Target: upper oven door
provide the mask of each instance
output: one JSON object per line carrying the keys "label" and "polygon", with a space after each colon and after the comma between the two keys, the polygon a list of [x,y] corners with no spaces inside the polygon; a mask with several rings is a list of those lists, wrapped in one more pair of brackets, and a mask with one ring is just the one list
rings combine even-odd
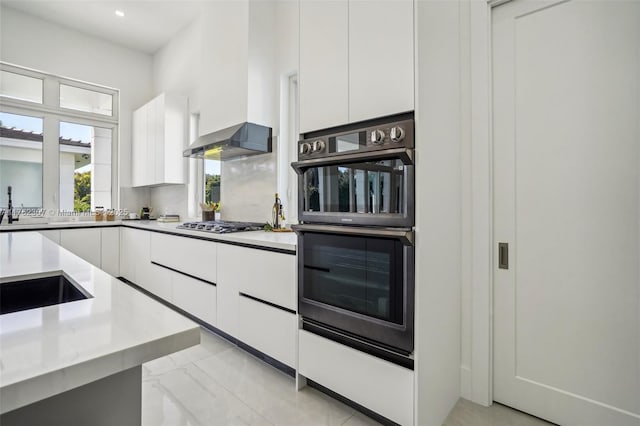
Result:
{"label": "upper oven door", "polygon": [[320,223],[399,227],[410,227],[414,225],[414,179],[413,150],[406,148],[392,149],[299,161],[292,165],[299,174],[298,184],[299,192],[299,219],[305,223]]}

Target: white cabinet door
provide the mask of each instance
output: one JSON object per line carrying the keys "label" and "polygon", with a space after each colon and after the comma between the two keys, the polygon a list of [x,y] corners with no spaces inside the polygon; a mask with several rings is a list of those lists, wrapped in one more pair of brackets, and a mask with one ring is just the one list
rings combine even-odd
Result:
{"label": "white cabinet door", "polygon": [[213,283],[217,283],[217,250],[218,244],[212,241],[208,241],[153,232],[151,235],[151,251],[150,260],[159,264]]}
{"label": "white cabinet door", "polygon": [[[238,283],[236,277],[238,263],[242,260],[236,258],[237,252],[231,249],[235,246],[224,244],[218,244],[217,253],[217,263],[220,267],[217,272],[217,289],[218,307],[217,324],[219,329],[233,336],[238,336],[238,301],[239,297]],[[247,264],[241,267],[246,268]]]}
{"label": "white cabinet door", "polygon": [[187,102],[186,98],[161,94],[133,112],[132,172],[132,186],[143,186],[165,184],[181,184],[186,183],[186,161],[182,154],[187,139]]}
{"label": "white cabinet door", "polygon": [[[640,223],[640,142],[640,60],[640,2],[555,1],[545,2],[515,0],[493,9],[493,133],[494,231],[493,344],[494,400],[563,425],[640,425]],[[509,243],[508,266],[498,268],[498,242]]]}
{"label": "white cabinet door", "polygon": [[101,232],[100,228],[91,228],[87,229],[69,229],[60,231],[60,245],[66,249],[80,257],[95,266],[101,267]]}
{"label": "white cabinet door", "polygon": [[229,259],[224,263],[220,264],[220,268],[233,270],[233,278],[238,291],[291,310],[297,311],[297,265],[296,256],[236,246],[226,246],[225,250]]}
{"label": "white cabinet door", "polygon": [[163,129],[164,133],[163,172],[163,182],[168,183],[187,183],[187,178],[186,173],[188,169],[187,160],[183,155],[183,152],[186,148],[188,144],[188,104],[186,98],[170,96],[165,98],[163,110],[164,114],[165,125]]}
{"label": "white cabinet door", "polygon": [[149,250],[150,240],[150,232],[131,228],[123,227],[121,231],[120,270],[121,276],[145,289],[149,287],[149,281],[153,278],[152,275]]}
{"label": "white cabinet door", "polygon": [[[266,354],[294,368],[296,364],[296,349],[298,318],[296,313],[297,301],[296,256],[218,243],[218,284],[217,288],[218,306],[217,326],[222,330]],[[270,302],[285,309],[269,306]]]}
{"label": "white cabinet door", "polygon": [[155,98],[146,106],[148,110],[147,137],[148,151],[148,160],[151,166],[149,172],[148,179],[151,184],[163,183],[164,153],[164,121],[163,112],[165,95],[162,94]]}
{"label": "white cabinet door", "polygon": [[149,264],[147,270],[143,275],[147,275],[148,279],[142,279],[143,283],[141,286],[154,295],[159,297],[169,302],[172,302],[172,282],[173,272],[165,268],[153,264]]}
{"label": "white cabinet door", "polygon": [[176,272],[172,272],[172,303],[182,309],[209,324],[216,326],[217,322],[217,291],[216,286],[184,275]]}
{"label": "white cabinet door", "polygon": [[388,418],[401,425],[414,425],[414,371],[308,332],[299,329],[299,373],[304,376]]}
{"label": "white cabinet door", "polygon": [[153,273],[150,261],[150,232],[136,229],[131,229],[132,233],[133,251],[132,251],[135,273],[135,279],[134,283],[148,290],[152,287]]}
{"label": "white cabinet door", "polygon": [[41,230],[43,231],[39,231],[39,233],[57,244],[60,244],[60,230]]}
{"label": "white cabinet door", "polygon": [[349,1],[349,28],[349,121],[354,122],[414,110],[414,33],[413,0],[377,0],[375,1]]}
{"label": "white cabinet door", "polygon": [[115,277],[120,276],[119,264],[120,264],[119,254],[120,240],[120,226],[115,227],[109,227],[101,228],[101,269]]}
{"label": "white cabinet door", "polygon": [[120,235],[120,260],[119,264],[120,270],[120,275],[130,281],[135,283],[135,258],[133,253],[134,251],[134,234],[130,228],[122,227]]}
{"label": "white cabinet door", "polygon": [[302,133],[343,124],[349,121],[349,112],[348,85],[349,81],[348,46],[348,0],[327,1],[311,0],[300,2],[300,60],[299,83],[300,115],[300,132]]}
{"label": "white cabinet door", "polygon": [[147,172],[148,168],[147,153],[146,129],[147,125],[147,109],[143,107],[134,111],[133,116],[133,121],[132,125],[133,129],[132,134],[131,162],[132,168],[131,172],[132,180],[132,187],[147,185]]}
{"label": "white cabinet door", "polygon": [[238,339],[256,349],[291,367],[296,368],[297,337],[298,327],[298,318],[297,314],[285,311],[251,299],[240,295],[238,302],[238,317],[242,319],[238,324]]}

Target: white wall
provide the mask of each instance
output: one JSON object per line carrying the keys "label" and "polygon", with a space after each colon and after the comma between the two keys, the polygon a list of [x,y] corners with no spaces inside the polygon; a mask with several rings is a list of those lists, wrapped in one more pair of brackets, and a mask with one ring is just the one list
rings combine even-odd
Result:
{"label": "white wall", "polygon": [[121,187],[120,196],[120,207],[135,211],[148,202],[148,189],[130,189],[131,129],[132,111],[152,98],[152,59],[150,55],[120,46],[32,16],[4,6],[0,8],[0,60],[7,62],[62,76],[115,88],[120,90],[120,125],[119,130],[118,173]]}
{"label": "white wall", "polygon": [[[280,119],[280,85],[282,77],[296,72],[298,60],[298,26],[297,0],[281,1],[252,1],[250,6],[248,1],[214,2],[206,4],[200,18],[182,31],[153,56],[153,93],[174,92],[188,97],[190,111],[200,113],[200,135],[247,120],[272,126],[274,134],[274,153],[229,161],[222,164],[222,218],[232,220],[263,221],[270,220],[270,211],[277,188],[277,159]],[[151,188],[151,205],[160,213],[168,211],[187,217],[188,185]]]}
{"label": "white wall", "polygon": [[462,200],[461,163],[463,111],[461,100],[462,71],[460,36],[460,4],[456,1],[441,1],[419,0],[416,4],[417,25],[416,38],[417,59],[416,90],[416,320],[417,425],[440,425],[460,396],[461,258],[461,216]]}

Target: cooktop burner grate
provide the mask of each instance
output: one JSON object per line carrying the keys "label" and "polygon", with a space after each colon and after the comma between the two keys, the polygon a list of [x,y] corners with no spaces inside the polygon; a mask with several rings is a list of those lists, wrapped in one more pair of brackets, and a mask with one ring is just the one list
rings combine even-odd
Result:
{"label": "cooktop burner grate", "polygon": [[253,231],[262,230],[265,224],[261,223],[228,221],[219,221],[190,222],[186,222],[176,227],[182,229],[194,230],[221,234],[226,233],[246,231]]}

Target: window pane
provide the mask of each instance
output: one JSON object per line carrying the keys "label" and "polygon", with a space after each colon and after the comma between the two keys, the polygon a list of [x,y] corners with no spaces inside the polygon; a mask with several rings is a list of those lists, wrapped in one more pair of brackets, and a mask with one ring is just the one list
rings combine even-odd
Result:
{"label": "window pane", "polygon": [[60,87],[60,106],[64,108],[110,116],[112,116],[113,108],[113,97],[112,95],[61,84]]}
{"label": "window pane", "polygon": [[60,158],[60,209],[64,211],[91,211],[98,207],[111,208],[111,149],[112,133],[111,129],[64,122],[60,122],[60,138],[59,142]]}
{"label": "window pane", "polygon": [[10,98],[22,100],[39,103],[43,103],[43,80],[2,70],[0,74],[0,95]]}
{"label": "window pane", "polygon": [[210,160],[204,159],[205,177],[204,185],[205,189],[205,196],[204,198],[206,202],[220,202],[220,188],[221,184],[220,165],[220,161],[216,160]]}
{"label": "window pane", "polygon": [[7,208],[9,203],[8,186],[12,186],[12,207],[17,208],[21,207],[28,208],[42,208],[42,171],[43,119],[39,118],[5,113],[0,113],[0,208]]}

